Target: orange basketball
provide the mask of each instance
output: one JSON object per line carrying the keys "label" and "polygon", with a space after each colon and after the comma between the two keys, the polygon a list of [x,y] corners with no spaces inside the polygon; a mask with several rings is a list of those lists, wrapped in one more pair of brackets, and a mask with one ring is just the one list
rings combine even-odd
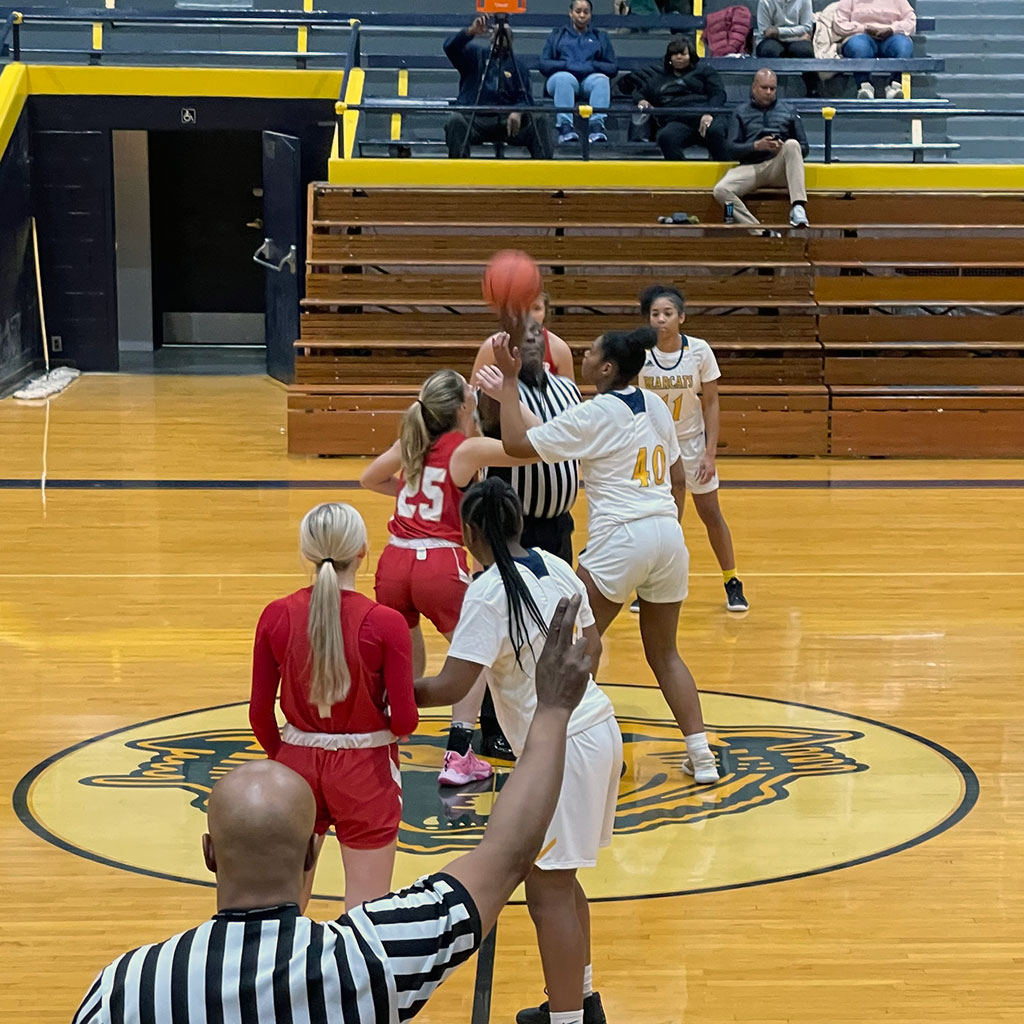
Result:
{"label": "orange basketball", "polygon": [[520,250],[501,250],[493,255],[484,272],[482,283],[482,291],[485,301],[496,310],[506,310],[520,314],[527,313],[542,290],[541,274],[535,261],[526,253]]}

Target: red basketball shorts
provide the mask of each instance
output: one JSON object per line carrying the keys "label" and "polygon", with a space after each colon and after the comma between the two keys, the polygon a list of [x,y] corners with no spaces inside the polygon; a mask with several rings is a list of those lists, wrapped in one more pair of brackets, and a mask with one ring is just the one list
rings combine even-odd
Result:
{"label": "red basketball shorts", "polygon": [[465,591],[470,581],[465,550],[461,548],[433,548],[419,549],[398,547],[389,543],[380,556],[375,576],[375,594],[377,602],[401,612],[410,628],[417,626],[421,614],[428,618],[439,632],[446,634],[453,631],[458,621]]}
{"label": "red basketball shorts", "polygon": [[322,835],[333,824],[340,843],[354,849],[378,849],[396,840],[402,811],[402,794],[398,763],[397,744],[367,749],[331,750],[283,743],[275,759],[305,778],[314,793],[317,809],[316,832]]}

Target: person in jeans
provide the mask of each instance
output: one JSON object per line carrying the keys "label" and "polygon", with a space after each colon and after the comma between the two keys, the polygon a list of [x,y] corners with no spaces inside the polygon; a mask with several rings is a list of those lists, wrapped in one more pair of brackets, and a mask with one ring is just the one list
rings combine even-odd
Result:
{"label": "person in jeans", "polygon": [[803,160],[810,151],[799,115],[783,101],[777,100],[777,77],[771,69],[761,69],[756,74],[752,83],[750,100],[736,108],[731,116],[726,145],[731,157],[740,164],[728,171],[713,188],[713,196],[721,205],[731,204],[736,222],[754,225],[760,223],[740,198],[761,187],[787,185],[791,202],[789,222],[794,227],[808,227]]}
{"label": "person in jeans", "polygon": [[[841,48],[842,57],[853,59],[887,58],[892,59],[909,59],[913,53],[913,43],[911,37],[916,29],[916,15],[907,0],[840,0],[835,19],[835,26],[846,38]],[[875,89],[870,80],[870,72],[854,72],[858,99],[875,99]],[[885,99],[903,99],[904,94],[899,75],[888,74]]]}
{"label": "person in jeans", "polygon": [[[491,30],[485,17],[479,16],[465,29],[449,37],[444,44],[445,55],[460,74],[459,105],[467,107],[476,103],[493,106],[532,105],[529,70],[525,62],[510,52],[511,29],[497,39],[495,57],[485,80],[481,84],[490,52],[489,46],[474,45],[474,40],[487,36]],[[483,142],[500,142],[526,147],[533,158],[547,158],[551,156],[549,130],[542,118],[531,112],[513,112],[508,114],[474,114],[455,113],[446,121],[445,132],[449,158],[469,157],[471,145]]]}
{"label": "person in jeans", "polygon": [[[784,58],[801,59],[813,59],[815,55],[812,40],[814,28],[814,16],[811,0],[759,0],[757,10],[757,22],[755,32],[755,56],[770,59]],[[808,97],[817,96],[819,92],[819,78],[816,72],[804,72],[802,76]]]}
{"label": "person in jeans", "polygon": [[[547,78],[546,93],[553,97],[556,107],[570,107],[575,105],[577,96],[582,95],[593,107],[608,108],[611,99],[610,82],[619,70],[608,33],[591,28],[592,0],[570,0],[570,24],[553,30],[546,41],[539,63],[539,70]],[[559,145],[566,145],[578,141],[579,137],[573,126],[572,113],[562,112],[555,115]],[[605,114],[594,114],[589,123],[589,143],[606,143]]]}

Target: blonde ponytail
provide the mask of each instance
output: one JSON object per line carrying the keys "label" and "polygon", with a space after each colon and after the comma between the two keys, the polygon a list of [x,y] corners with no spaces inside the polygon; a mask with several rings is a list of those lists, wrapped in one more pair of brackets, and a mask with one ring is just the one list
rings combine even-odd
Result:
{"label": "blonde ponytail", "polygon": [[466,380],[454,370],[442,370],[431,375],[423,385],[418,399],[403,414],[399,436],[402,471],[405,482],[412,493],[418,492],[424,462],[434,442],[439,436],[457,427],[459,409],[465,401]]}
{"label": "blonde ponytail", "polygon": [[310,652],[310,703],[316,705],[322,717],[329,717],[331,706],[346,699],[351,685],[351,675],[346,658],[341,622],[341,602],[338,569],[346,570],[366,547],[367,537],[365,524],[353,506],[341,503],[323,503],[313,508],[304,516],[300,528],[300,546],[302,555],[317,567],[311,595],[307,627]]}

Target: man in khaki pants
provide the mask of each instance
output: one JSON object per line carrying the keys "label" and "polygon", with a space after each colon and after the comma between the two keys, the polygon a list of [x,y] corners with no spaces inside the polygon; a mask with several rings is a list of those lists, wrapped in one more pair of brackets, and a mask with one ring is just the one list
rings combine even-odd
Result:
{"label": "man in khaki pants", "polygon": [[740,163],[724,175],[713,189],[714,198],[722,205],[731,204],[736,222],[755,225],[760,223],[740,198],[761,187],[787,185],[791,202],[789,224],[795,227],[808,227],[803,160],[809,149],[800,116],[784,102],[777,99],[777,77],[770,69],[761,69],[756,74],[752,83],[750,100],[736,108],[731,116],[727,139],[727,152]]}

